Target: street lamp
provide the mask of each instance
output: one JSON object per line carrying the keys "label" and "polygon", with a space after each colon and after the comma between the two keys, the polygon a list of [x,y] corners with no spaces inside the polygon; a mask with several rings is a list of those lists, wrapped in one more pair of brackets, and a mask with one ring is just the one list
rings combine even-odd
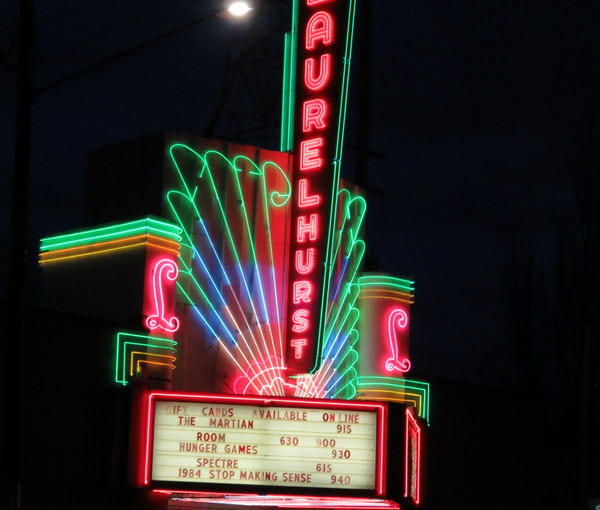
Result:
{"label": "street lamp", "polygon": [[253,9],[249,3],[245,1],[234,1],[228,6],[227,10],[230,14],[237,17],[241,17],[246,15]]}

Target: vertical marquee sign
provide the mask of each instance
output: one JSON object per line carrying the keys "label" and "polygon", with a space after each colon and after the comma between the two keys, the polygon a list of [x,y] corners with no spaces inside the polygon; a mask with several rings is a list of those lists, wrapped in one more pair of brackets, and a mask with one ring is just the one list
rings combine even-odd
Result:
{"label": "vertical marquee sign", "polygon": [[297,0],[297,44],[295,100],[293,190],[288,288],[287,297],[288,307],[286,337],[288,375],[313,372],[320,366],[320,345],[323,334],[323,324],[327,305],[331,245],[333,237],[345,117],[355,0]]}

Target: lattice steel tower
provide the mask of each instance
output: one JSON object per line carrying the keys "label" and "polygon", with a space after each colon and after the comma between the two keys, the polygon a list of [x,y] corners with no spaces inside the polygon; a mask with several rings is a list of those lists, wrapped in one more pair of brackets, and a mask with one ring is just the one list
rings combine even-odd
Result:
{"label": "lattice steel tower", "polygon": [[240,37],[231,37],[226,69],[221,95],[208,125],[204,132],[205,137],[216,138],[273,149],[279,149],[279,134],[281,119],[281,101],[284,35],[291,28],[291,0],[256,0],[250,27],[244,40]]}

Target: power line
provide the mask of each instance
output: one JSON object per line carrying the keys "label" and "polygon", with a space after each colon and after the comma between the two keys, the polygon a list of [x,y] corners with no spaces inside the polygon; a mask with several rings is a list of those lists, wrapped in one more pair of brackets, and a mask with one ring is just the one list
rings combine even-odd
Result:
{"label": "power line", "polygon": [[82,69],[60,79],[35,90],[35,95],[37,96],[62,85],[66,83],[84,76],[92,72],[105,67],[115,62],[144,51],[163,41],[181,34],[197,27],[209,20],[214,18],[218,11],[214,11],[192,22],[187,23],[165,33],[121,51],[88,67]]}
{"label": "power line", "polygon": [[[72,44],[44,57],[44,60],[49,61],[55,59],[65,53],[74,49],[80,48],[82,46],[88,44],[113,33],[118,30],[134,26],[135,25],[152,15],[163,10],[167,7],[171,6],[173,0],[168,1],[148,11],[143,11],[143,13],[138,15],[132,16],[118,23],[111,23],[108,27]],[[38,31],[38,35],[48,35],[48,33]]]}

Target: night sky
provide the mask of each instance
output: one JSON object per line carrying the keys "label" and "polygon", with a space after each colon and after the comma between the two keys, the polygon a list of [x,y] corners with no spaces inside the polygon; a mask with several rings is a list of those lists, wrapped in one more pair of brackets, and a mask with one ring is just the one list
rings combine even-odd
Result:
{"label": "night sky", "polygon": [[[374,0],[369,99],[370,136],[368,232],[369,267],[416,280],[416,303],[413,310],[411,342],[415,372],[423,376],[450,377],[496,385],[511,385],[501,338],[506,334],[503,280],[510,243],[517,233],[533,239],[534,251],[549,265],[554,228],[575,215],[571,176],[597,116],[600,79],[600,9],[591,2],[529,0],[525,2],[464,2]],[[204,133],[223,85],[228,47],[235,57],[246,35],[248,25],[215,16],[221,0],[117,1],[62,0],[38,2],[36,17],[36,97],[33,109],[30,208],[30,260],[34,260],[39,237],[82,226],[85,160],[88,150],[157,131]],[[15,106],[15,71],[4,65],[0,69],[0,232],[8,238]],[[2,3],[0,14],[0,46],[7,62],[16,62],[17,30],[15,1]],[[197,18],[197,27],[76,78],[67,77]],[[356,83],[365,63],[357,60],[352,81],[353,92],[347,142],[356,142]],[[0,299],[6,300],[7,243],[1,243]],[[349,148],[344,173],[353,178],[355,153]],[[31,285],[30,301],[36,303],[35,285]],[[35,282],[34,262],[30,279]]]}

